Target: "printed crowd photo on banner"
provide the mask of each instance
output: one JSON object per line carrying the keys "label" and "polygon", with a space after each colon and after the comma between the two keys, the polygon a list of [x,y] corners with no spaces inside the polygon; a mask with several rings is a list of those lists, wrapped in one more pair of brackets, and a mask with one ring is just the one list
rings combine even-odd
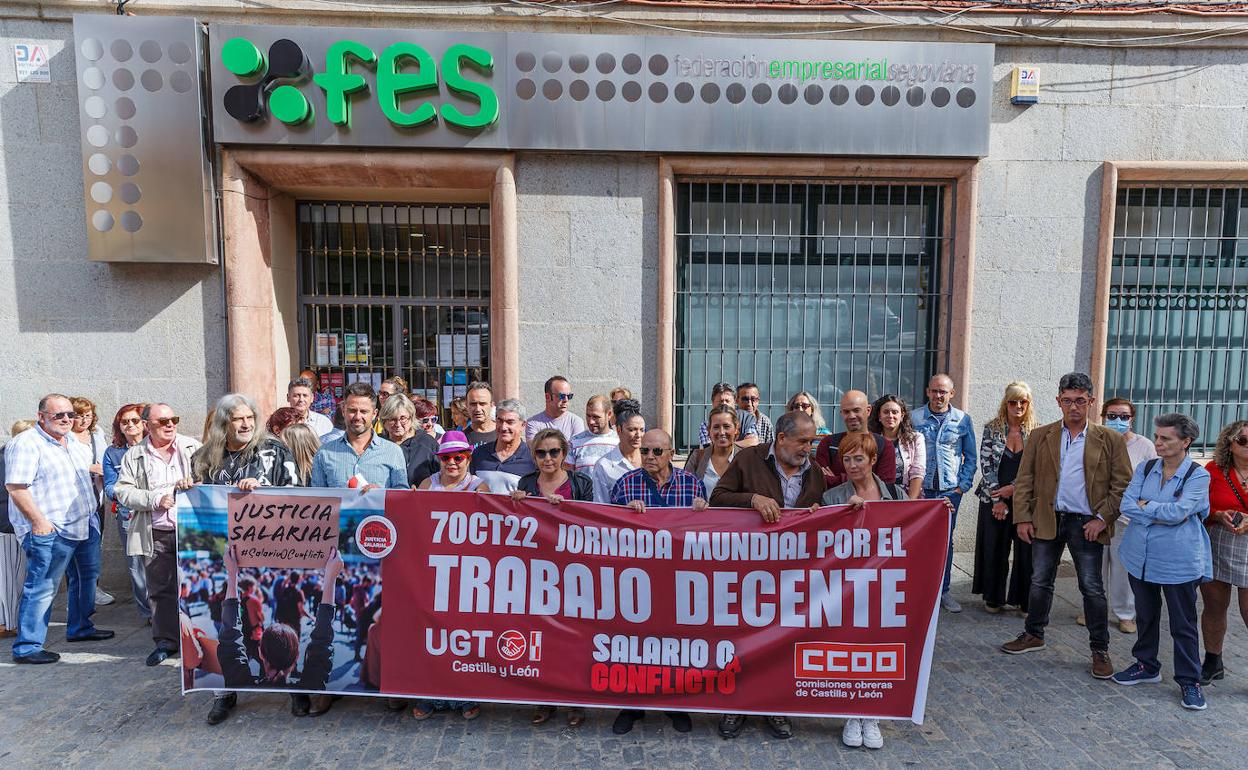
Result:
{"label": "printed crowd photo on banner", "polygon": [[354,544],[357,523],[383,512],[384,491],[338,495],[335,490],[284,489],[243,493],[229,486],[200,486],[187,491],[184,509],[180,500],[178,532],[183,690],[226,689],[350,693],[377,692],[380,685],[379,625],[381,618],[381,570],[379,560],[363,555]]}
{"label": "printed crowd photo on banner", "polygon": [[[384,695],[449,700],[801,716],[923,720],[950,519],[942,501],[915,500],[792,511],[768,524],[754,510],[664,508],[638,513],[624,507],[462,492],[263,489],[244,494],[228,487],[200,486],[179,500],[179,545],[182,571],[184,689],[272,690]],[[391,602],[383,622],[381,598],[383,581]]]}

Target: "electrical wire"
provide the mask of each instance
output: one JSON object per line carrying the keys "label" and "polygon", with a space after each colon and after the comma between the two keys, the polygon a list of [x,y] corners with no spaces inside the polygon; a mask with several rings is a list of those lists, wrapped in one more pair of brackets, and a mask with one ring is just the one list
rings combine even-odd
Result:
{"label": "electrical wire", "polygon": [[[1019,7],[1016,3],[982,3],[959,9],[935,19],[908,19],[896,17],[875,7],[847,0],[836,0],[840,4],[886,19],[889,23],[809,30],[804,29],[779,32],[753,31],[748,33],[750,37],[782,38],[838,36],[882,29],[938,27],[963,33],[995,38],[1018,38],[1088,47],[1111,48],[1157,48],[1184,45],[1248,33],[1248,22],[1223,29],[1198,29],[1158,35],[1108,38],[1077,38],[1038,34],[981,23],[978,27],[950,26],[949,21],[973,10],[1002,6]],[[609,11],[596,13],[570,5],[532,0],[509,0],[511,5],[545,12],[558,11],[584,17],[673,32],[704,36],[740,37],[742,32],[705,29],[652,22],[615,15]],[[1083,6],[1096,7],[1104,5],[1084,2]],[[1148,1],[1131,5],[1155,5]],[[722,7],[730,8],[733,4],[723,2]]]}

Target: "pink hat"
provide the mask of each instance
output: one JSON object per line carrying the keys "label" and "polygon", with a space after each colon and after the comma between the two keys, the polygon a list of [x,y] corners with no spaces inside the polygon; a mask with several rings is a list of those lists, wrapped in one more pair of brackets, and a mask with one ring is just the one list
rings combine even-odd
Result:
{"label": "pink hat", "polygon": [[471,452],[473,447],[468,441],[464,433],[457,430],[445,431],[440,441],[439,447],[436,453],[438,455],[443,455],[466,451]]}

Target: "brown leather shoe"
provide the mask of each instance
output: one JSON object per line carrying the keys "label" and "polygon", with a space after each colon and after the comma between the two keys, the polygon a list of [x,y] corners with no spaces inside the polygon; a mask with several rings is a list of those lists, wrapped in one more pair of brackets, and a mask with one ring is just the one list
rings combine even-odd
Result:
{"label": "brown leather shoe", "polygon": [[1006,643],[1001,646],[1001,651],[1008,654],[1022,654],[1046,649],[1045,641],[1042,637],[1038,637],[1026,632],[1022,632],[1015,640]]}
{"label": "brown leather shoe", "polygon": [[1094,678],[1103,680],[1109,679],[1113,676],[1114,672],[1112,661],[1107,651],[1100,651],[1099,650],[1091,652],[1091,673]]}
{"label": "brown leather shoe", "polygon": [[308,714],[313,717],[322,715],[328,712],[332,707],[333,701],[335,700],[334,696],[324,695],[314,695],[310,697],[310,705]]}

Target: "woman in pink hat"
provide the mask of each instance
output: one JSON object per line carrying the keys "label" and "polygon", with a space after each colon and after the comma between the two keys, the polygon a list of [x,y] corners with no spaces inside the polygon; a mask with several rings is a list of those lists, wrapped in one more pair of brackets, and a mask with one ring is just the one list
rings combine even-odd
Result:
{"label": "woman in pink hat", "polygon": [[441,469],[420,483],[419,489],[437,491],[472,491],[486,493],[490,491],[488,485],[479,477],[468,473],[472,449],[463,432],[456,430],[444,432],[436,454]]}
{"label": "woman in pink hat", "polygon": [[[436,453],[441,469],[420,483],[419,490],[446,491],[489,492],[488,485],[480,478],[468,472],[472,448],[462,431],[452,430],[444,433]],[[429,719],[437,710],[458,710],[466,721],[480,717],[481,710],[477,702],[446,700],[422,700],[412,708],[412,715],[417,720]]]}

